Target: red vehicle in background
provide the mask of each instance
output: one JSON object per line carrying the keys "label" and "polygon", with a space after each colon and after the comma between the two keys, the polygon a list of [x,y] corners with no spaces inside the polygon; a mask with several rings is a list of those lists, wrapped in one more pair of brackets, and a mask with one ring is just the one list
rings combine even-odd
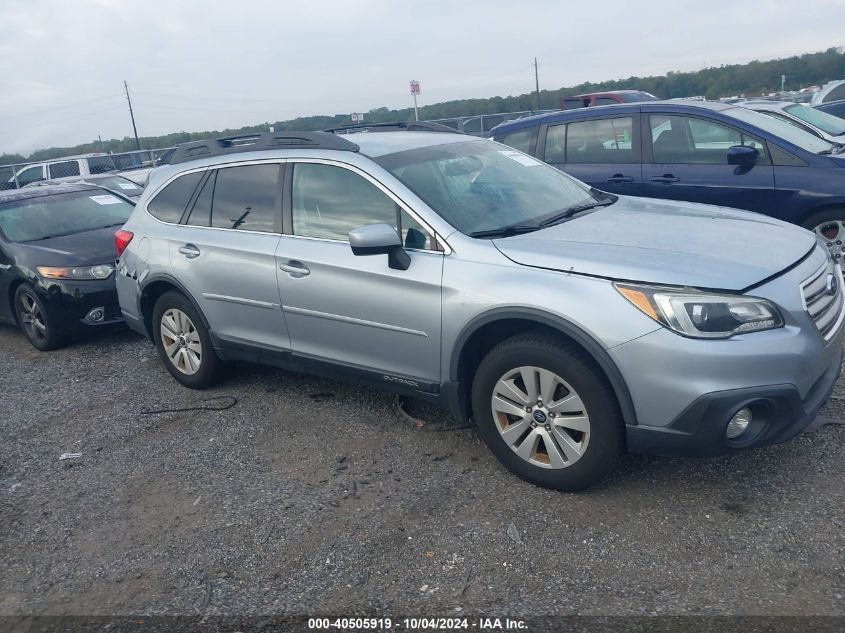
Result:
{"label": "red vehicle in background", "polygon": [[634,90],[616,90],[610,91],[587,93],[573,96],[561,97],[560,102],[560,110],[567,110],[587,107],[625,103],[649,101],[658,101],[659,99],[653,95],[644,91]]}

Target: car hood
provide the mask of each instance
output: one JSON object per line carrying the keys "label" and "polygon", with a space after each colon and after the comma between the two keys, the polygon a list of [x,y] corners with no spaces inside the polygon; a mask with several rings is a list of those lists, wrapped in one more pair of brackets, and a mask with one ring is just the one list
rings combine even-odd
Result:
{"label": "car hood", "polygon": [[82,266],[112,263],[116,258],[114,234],[120,227],[116,226],[56,237],[33,242],[16,243],[15,248],[18,253],[18,262],[34,269],[38,265],[57,266]]}
{"label": "car hood", "polygon": [[702,204],[622,196],[612,205],[532,233],[494,240],[496,247],[509,259],[523,265],[627,281],[741,291],[789,267],[813,249],[816,243],[814,234],[796,226],[758,214]]}

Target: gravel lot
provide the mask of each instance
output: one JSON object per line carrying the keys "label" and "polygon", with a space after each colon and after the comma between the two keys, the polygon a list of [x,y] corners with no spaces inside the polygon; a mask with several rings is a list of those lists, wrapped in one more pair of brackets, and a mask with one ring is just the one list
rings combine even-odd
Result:
{"label": "gravel lot", "polygon": [[[581,494],[562,494],[526,485],[499,466],[473,430],[422,431],[397,415],[392,395],[259,367],[235,365],[230,378],[208,393],[185,390],[169,377],[149,343],[126,330],[48,354],[37,353],[13,328],[0,326],[0,614],[296,614],[447,615],[688,614],[845,615],[845,425],[830,424],[781,446],[716,460],[626,458],[602,486]],[[143,409],[232,404],[228,410],[142,415]],[[822,413],[836,422],[845,418],[845,401],[832,401]],[[83,454],[60,462],[61,453]]]}

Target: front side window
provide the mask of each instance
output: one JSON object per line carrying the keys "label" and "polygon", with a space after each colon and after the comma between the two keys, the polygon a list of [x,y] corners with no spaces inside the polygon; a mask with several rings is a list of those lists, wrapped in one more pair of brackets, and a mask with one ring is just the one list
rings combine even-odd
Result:
{"label": "front side window", "polygon": [[742,145],[757,148],[763,161],[768,162],[767,150],[763,141],[738,129],[703,119],[669,115],[649,115],[654,162],[661,163],[727,164],[727,151],[731,146]]}
{"label": "front side window", "polygon": [[242,166],[230,167],[218,170],[214,190],[211,214],[212,227],[263,232],[276,232],[276,194],[280,167],[279,163]]}
{"label": "front side window", "polygon": [[379,157],[374,160],[393,175],[452,226],[466,234],[500,230],[506,227],[529,225],[539,227],[540,221],[549,220],[572,208],[598,203],[601,194],[594,194],[588,186],[564,174],[557,169],[529,156],[486,140],[474,140],[449,143],[398,152]]}
{"label": "front side window", "polygon": [[128,220],[133,209],[133,205],[100,189],[88,190],[32,197],[0,205],[0,229],[9,240],[17,242],[28,242],[122,225]]}
{"label": "front side window", "polygon": [[154,217],[163,222],[178,223],[203,175],[202,170],[180,176],[167,185],[147,204],[147,211]]}
{"label": "front side window", "polygon": [[57,178],[77,176],[80,175],[79,165],[77,161],[65,161],[67,162],[55,163],[49,165],[50,178]]}
{"label": "front side window", "polygon": [[571,123],[567,126],[566,139],[566,162],[577,164],[612,163],[633,163],[632,137],[633,123],[632,116],[606,119],[595,119]]}
{"label": "front side window", "polygon": [[292,201],[293,235],[341,241],[348,241],[349,231],[368,224],[385,223],[397,229],[406,248],[432,250],[433,240],[429,232],[382,191],[366,179],[350,170],[337,166],[313,163],[300,163],[294,167]]}
{"label": "front side window", "polygon": [[17,177],[18,185],[22,187],[33,182],[44,180],[43,170],[43,166],[39,165],[25,169],[18,173]]}
{"label": "front side window", "polygon": [[531,127],[529,128],[520,130],[502,135],[497,139],[502,143],[527,154],[533,154],[535,149],[539,127]]}
{"label": "front side window", "polygon": [[595,106],[608,105],[612,105],[618,103],[615,99],[607,97],[597,97],[595,101]]}

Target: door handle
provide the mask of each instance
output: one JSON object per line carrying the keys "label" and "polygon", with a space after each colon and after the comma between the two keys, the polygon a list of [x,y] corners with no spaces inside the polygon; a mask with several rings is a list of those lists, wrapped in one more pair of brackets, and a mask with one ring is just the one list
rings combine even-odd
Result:
{"label": "door handle", "polygon": [[198,257],[200,255],[200,251],[195,245],[191,244],[186,244],[178,248],[178,252],[184,255],[186,258],[191,259]]}
{"label": "door handle", "polygon": [[301,262],[297,260],[291,260],[286,263],[280,264],[279,269],[294,277],[303,277],[310,274],[310,269]]}
{"label": "door handle", "polygon": [[661,176],[651,178],[651,182],[668,184],[672,183],[677,182],[681,179],[671,174],[665,174]]}
{"label": "door handle", "polygon": [[628,177],[621,174],[615,174],[607,179],[607,182],[616,183],[626,183],[633,182],[633,177]]}

